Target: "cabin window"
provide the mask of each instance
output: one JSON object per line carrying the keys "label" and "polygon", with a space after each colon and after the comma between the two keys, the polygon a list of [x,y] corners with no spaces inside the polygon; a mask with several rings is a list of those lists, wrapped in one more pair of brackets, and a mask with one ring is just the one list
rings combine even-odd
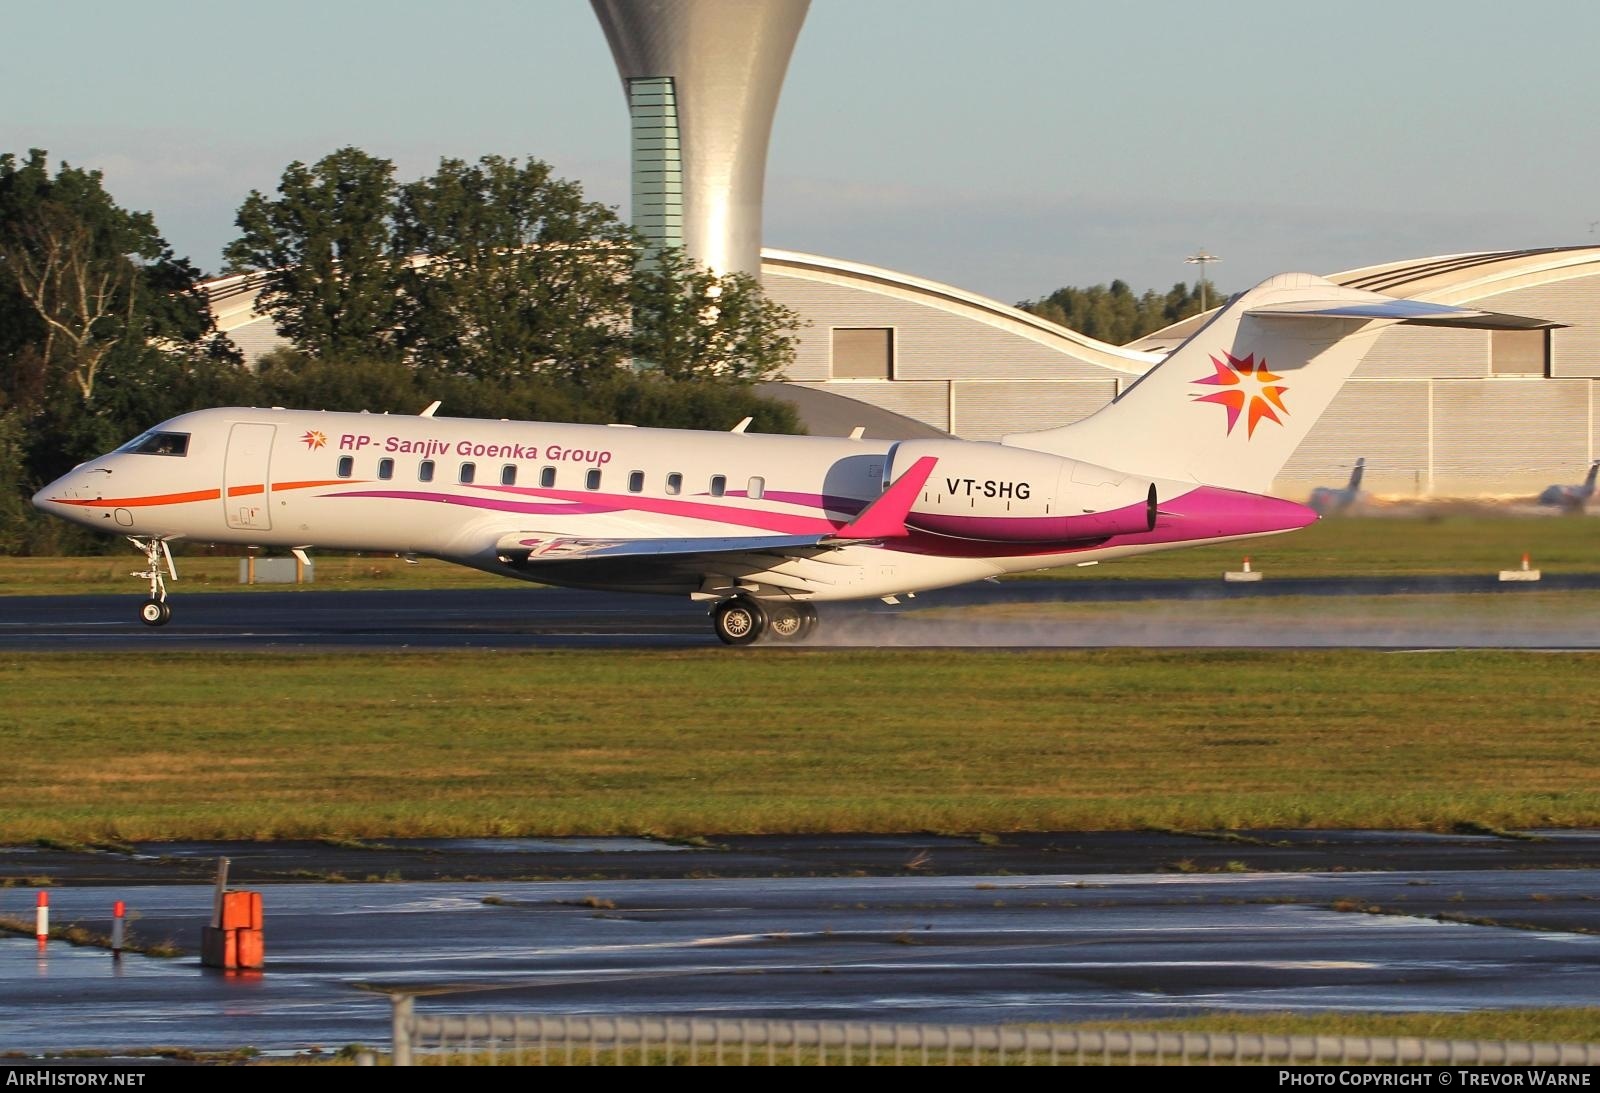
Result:
{"label": "cabin window", "polygon": [[641,470],[635,470],[630,473],[628,487],[630,492],[639,493],[643,491],[645,480],[645,473]]}
{"label": "cabin window", "polygon": [[683,482],[683,475],[679,472],[672,472],[667,475],[666,482],[666,493],[670,495],[677,495],[681,493]]}
{"label": "cabin window", "polygon": [[118,451],[142,454],[152,454],[182,457],[186,455],[190,434],[168,432],[148,432],[122,446]]}
{"label": "cabin window", "polygon": [[547,489],[554,488],[556,480],[556,468],[553,466],[546,466],[541,469],[539,482],[540,487]]}
{"label": "cabin window", "polygon": [[601,470],[598,468],[592,468],[587,471],[585,484],[587,490],[598,490],[601,485]]}
{"label": "cabin window", "polygon": [[354,456],[341,456],[338,462],[337,469],[337,476],[340,478],[350,478],[353,472]]}
{"label": "cabin window", "polygon": [[506,486],[515,486],[517,479],[517,467],[512,464],[503,465],[501,476],[501,485]]}
{"label": "cabin window", "polygon": [[460,465],[458,480],[461,484],[472,484],[475,480],[475,463],[469,462],[465,462]]}
{"label": "cabin window", "polygon": [[749,479],[748,486],[747,496],[752,499],[761,499],[764,495],[764,477],[758,476],[754,476]]}
{"label": "cabin window", "polygon": [[420,462],[418,470],[418,481],[426,483],[433,481],[435,472],[435,464],[433,460],[424,460]]}
{"label": "cabin window", "polygon": [[378,464],[377,477],[381,480],[389,480],[393,478],[394,470],[394,459],[386,457],[380,460]]}
{"label": "cabin window", "polygon": [[726,476],[722,475],[714,475],[710,481],[710,494],[715,497],[721,497],[725,495],[726,489]]}

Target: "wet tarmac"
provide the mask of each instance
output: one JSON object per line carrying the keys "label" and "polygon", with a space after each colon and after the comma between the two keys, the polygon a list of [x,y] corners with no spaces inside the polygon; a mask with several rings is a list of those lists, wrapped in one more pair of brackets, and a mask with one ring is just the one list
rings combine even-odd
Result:
{"label": "wet tarmac", "polygon": [[[175,941],[191,954],[164,960],[53,944],[42,957],[30,938],[0,938],[0,1049],[27,1053],[179,1045],[203,1050],[251,1046],[277,1054],[388,1041],[386,990],[420,990],[423,1012],[498,1011],[762,1016],[985,1023],[1163,1016],[1210,1010],[1442,1010],[1595,1004],[1600,961],[1600,832],[1540,832],[1511,837],[1364,832],[1257,832],[1241,836],[1123,833],[1032,836],[1002,841],[923,837],[747,838],[686,847],[646,840],[423,840],[370,849],[319,844],[161,844],[118,855],[24,848],[0,851],[6,876],[53,868],[53,920],[106,929],[112,899],[126,900],[139,938]],[[220,851],[234,857],[234,883],[260,885],[266,906],[267,970],[242,977],[201,969],[193,952],[211,905],[211,888],[197,882]],[[410,858],[414,872],[487,878],[339,884],[260,882],[295,870],[378,869]],[[0,913],[31,914],[31,888],[0,888]]]}
{"label": "wet tarmac", "polygon": [[[1036,647],[1166,646],[1171,647],[1600,648],[1600,621],[1561,612],[1520,609],[1536,593],[1600,589],[1600,574],[1547,574],[1538,584],[1502,584],[1493,577],[1280,579],[1242,585],[1213,580],[1083,580],[986,582],[922,594],[898,605],[870,603],[826,604],[813,646]],[[58,651],[155,649],[478,648],[716,647],[705,608],[677,598],[531,587],[508,582],[503,588],[435,591],[315,591],[173,594],[174,622],[157,630],[137,622],[138,594],[0,598],[0,649]],[[1161,613],[1104,611],[1091,622],[1050,615],[1054,604],[1167,604]],[[1340,617],[1335,602],[1368,597],[1394,598],[1403,608],[1371,621],[1359,607]],[[1272,600],[1271,626],[1258,615],[1218,613],[1216,603],[1239,605]],[[995,616],[990,609],[1007,605],[1037,605],[1039,613]],[[1434,608],[1449,596],[1452,610],[1444,617]]]}

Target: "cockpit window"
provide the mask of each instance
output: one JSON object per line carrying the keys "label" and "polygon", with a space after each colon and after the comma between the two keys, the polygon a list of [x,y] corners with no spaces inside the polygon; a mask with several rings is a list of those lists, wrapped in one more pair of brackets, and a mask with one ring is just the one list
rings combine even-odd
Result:
{"label": "cockpit window", "polygon": [[189,441],[189,434],[169,432],[152,431],[143,434],[116,450],[127,453],[168,455],[181,457],[186,455]]}

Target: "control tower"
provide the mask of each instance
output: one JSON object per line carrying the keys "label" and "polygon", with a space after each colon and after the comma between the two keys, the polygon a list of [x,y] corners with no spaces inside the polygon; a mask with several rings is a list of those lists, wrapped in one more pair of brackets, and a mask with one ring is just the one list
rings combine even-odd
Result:
{"label": "control tower", "polygon": [[759,279],[764,178],[770,131],[787,66],[810,0],[591,0],[621,75],[631,121],[632,222],[655,247],[682,246],[690,258],[720,274],[742,272]]}

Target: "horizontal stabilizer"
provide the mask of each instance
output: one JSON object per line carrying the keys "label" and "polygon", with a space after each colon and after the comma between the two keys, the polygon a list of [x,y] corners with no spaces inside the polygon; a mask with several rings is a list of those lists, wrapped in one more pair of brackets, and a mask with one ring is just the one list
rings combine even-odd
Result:
{"label": "horizontal stabilizer", "polygon": [[585,538],[528,532],[505,535],[495,545],[497,557],[505,564],[527,565],[607,559],[682,557],[770,551],[782,552],[821,546],[824,535],[624,539],[620,538]]}
{"label": "horizontal stabilizer", "polygon": [[1304,319],[1334,318],[1384,320],[1408,324],[1500,330],[1532,330],[1557,328],[1563,324],[1508,314],[1407,299],[1385,298],[1369,302],[1329,301],[1310,301],[1253,307],[1243,313],[1249,316],[1263,318]]}

